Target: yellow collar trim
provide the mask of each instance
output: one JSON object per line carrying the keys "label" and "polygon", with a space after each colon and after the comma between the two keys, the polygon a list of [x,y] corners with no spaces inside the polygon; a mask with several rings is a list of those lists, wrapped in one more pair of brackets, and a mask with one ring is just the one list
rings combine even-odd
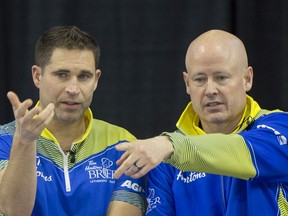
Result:
{"label": "yellow collar trim", "polygon": [[[82,141],[86,139],[91,130],[92,126],[93,115],[91,109],[89,108],[85,111],[84,115],[84,119],[88,121],[88,127],[87,127],[85,132],[81,139],[74,142],[73,144],[81,143]],[[43,137],[50,140],[53,140],[54,143],[59,144],[58,140],[55,137],[46,127],[42,132],[41,135]],[[39,102],[35,105],[38,106],[39,106]]]}
{"label": "yellow collar trim", "polygon": [[[192,135],[197,134],[201,135],[206,133],[199,127],[199,117],[195,112],[193,109],[192,104],[190,101],[182,113],[176,125],[177,128],[186,134],[190,134]],[[254,99],[248,95],[246,95],[247,100],[245,110],[243,115],[240,121],[241,122],[239,126],[239,127],[236,128],[234,132],[240,131],[241,130],[247,126],[247,125],[242,123],[250,117],[254,118],[261,109],[259,105],[256,101],[252,100]]]}

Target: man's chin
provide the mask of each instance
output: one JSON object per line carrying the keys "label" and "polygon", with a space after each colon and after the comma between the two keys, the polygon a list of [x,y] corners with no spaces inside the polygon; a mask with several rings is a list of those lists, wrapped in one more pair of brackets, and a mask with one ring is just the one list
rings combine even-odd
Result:
{"label": "man's chin", "polygon": [[73,113],[68,113],[70,114],[63,114],[57,117],[58,121],[59,121],[65,124],[69,124],[77,122],[81,119],[82,116],[77,113],[71,114]]}
{"label": "man's chin", "polygon": [[219,124],[225,122],[227,118],[226,115],[224,115],[219,113],[217,114],[210,114],[205,117],[207,122],[209,122],[213,124]]}

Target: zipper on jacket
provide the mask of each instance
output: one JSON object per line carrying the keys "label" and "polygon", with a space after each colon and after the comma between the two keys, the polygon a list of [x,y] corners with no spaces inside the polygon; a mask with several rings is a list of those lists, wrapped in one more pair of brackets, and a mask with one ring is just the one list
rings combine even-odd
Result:
{"label": "zipper on jacket", "polygon": [[62,153],[63,159],[63,168],[64,172],[65,186],[66,192],[71,192],[71,186],[69,173],[68,164],[68,160],[70,153],[69,151],[66,155],[63,151],[60,146],[60,144],[58,147],[61,153]]}

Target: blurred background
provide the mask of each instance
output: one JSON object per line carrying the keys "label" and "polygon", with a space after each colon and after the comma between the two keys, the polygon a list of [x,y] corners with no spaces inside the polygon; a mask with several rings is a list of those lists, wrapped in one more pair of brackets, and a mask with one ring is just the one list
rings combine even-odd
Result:
{"label": "blurred background", "polygon": [[184,60],[186,50],[193,39],[205,31],[216,28],[228,31],[240,37],[246,46],[250,64],[254,69],[254,86],[250,93],[260,104],[262,108],[288,110],[288,0],[266,1],[234,0],[95,0],[10,0],[0,1],[0,124],[14,120],[12,109],[6,95],[7,91],[12,90],[19,94],[21,100],[31,97],[35,103],[38,99],[38,91],[32,82],[31,73],[31,67],[34,62],[33,56],[35,43],[42,32],[55,25],[75,25],[93,34],[100,44],[101,50],[100,67],[102,75],[91,106],[95,117],[123,127],[127,129],[139,138],[145,138],[157,135],[163,131],[173,131],[178,118],[190,99],[186,94],[182,74],[185,69]]}

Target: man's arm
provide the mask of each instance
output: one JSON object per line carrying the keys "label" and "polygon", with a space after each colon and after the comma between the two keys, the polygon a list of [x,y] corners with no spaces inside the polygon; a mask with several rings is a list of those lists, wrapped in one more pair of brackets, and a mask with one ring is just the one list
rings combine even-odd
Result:
{"label": "man's arm", "polygon": [[183,171],[190,171],[203,172],[231,176],[246,180],[255,176],[256,172],[255,168],[253,164],[251,155],[243,137],[238,134],[233,134],[227,135],[218,133],[194,136],[184,135],[175,131],[174,133],[165,133],[171,140],[174,145],[174,153],[170,158],[164,161]]}
{"label": "man's arm", "polygon": [[42,112],[39,106],[29,110],[28,109],[32,104],[32,100],[28,99],[21,103],[17,95],[10,91],[7,96],[12,105],[16,123],[16,128],[14,136],[8,164],[7,167],[0,171],[0,212],[1,212],[7,215],[30,215],[33,208],[36,194],[36,140],[46,126],[52,119],[54,115],[54,104],[49,104]]}
{"label": "man's arm", "polygon": [[30,215],[33,207],[35,198],[36,190],[36,171],[35,146],[37,145],[30,144],[26,146],[19,142],[14,142],[13,147],[11,151],[9,163],[7,167],[3,169],[0,173],[0,211],[8,215]]}
{"label": "man's arm", "polygon": [[108,208],[107,212],[107,216],[127,216],[125,215],[134,216],[143,216],[144,214],[139,207],[136,206],[129,203],[127,203],[120,201],[111,201]]}
{"label": "man's arm", "polygon": [[[226,175],[246,179],[254,177],[256,173],[249,151],[242,137],[236,134],[231,135],[215,134],[192,136],[185,135],[176,132],[172,133],[166,133],[162,136],[144,140],[138,140],[128,143],[119,144],[115,149],[126,151],[117,162],[120,167],[113,173],[116,179],[124,173],[133,178],[138,178],[144,175],[159,164],[162,161],[169,163],[173,166],[184,171],[195,171]],[[143,164],[143,168],[139,170],[133,165],[136,161],[139,166]]]}

